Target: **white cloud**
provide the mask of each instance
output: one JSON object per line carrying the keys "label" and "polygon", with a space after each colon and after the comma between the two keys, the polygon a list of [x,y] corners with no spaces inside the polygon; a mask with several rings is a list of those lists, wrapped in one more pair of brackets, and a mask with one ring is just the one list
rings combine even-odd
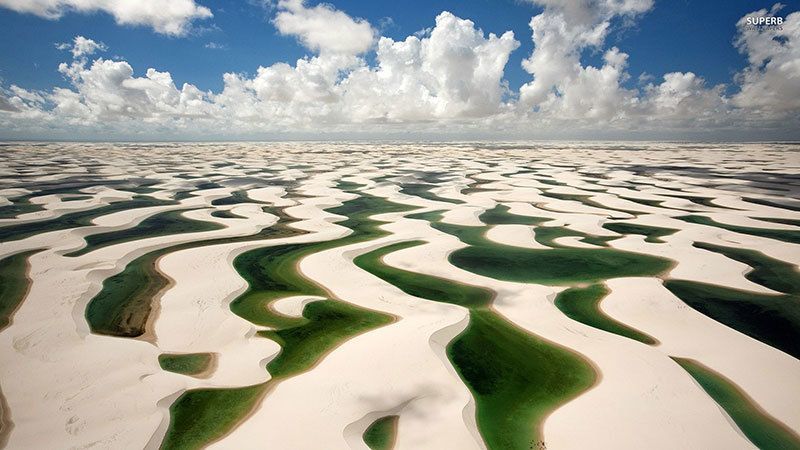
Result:
{"label": "white cloud", "polygon": [[303,0],[279,0],[278,5],[279,10],[274,19],[273,23],[281,34],[296,37],[304,46],[313,51],[321,53],[337,53],[355,55],[366,52],[373,44],[375,37],[375,31],[367,20],[355,19],[327,4],[320,4],[311,8],[306,7]]}
{"label": "white cloud", "polygon": [[148,69],[144,77],[134,77],[133,68],[126,62],[101,59],[95,60],[88,68],[85,61],[76,61],[69,65],[63,63],[58,69],[71,80],[74,89],[57,89],[48,98],[54,105],[53,114],[66,120],[71,123],[82,123],[86,121],[94,123],[132,119],[150,122],[177,120],[192,117],[198,118],[210,115],[213,106],[205,100],[206,95],[191,84],[184,84],[180,90],[176,87],[169,73]]}
{"label": "white cloud", "polygon": [[[19,120],[23,123],[50,119],[52,116],[45,108],[47,94],[34,91],[30,91],[15,85],[12,85],[7,89],[0,88],[0,96],[3,100],[0,102],[3,106],[0,111],[13,114],[12,117]],[[3,125],[9,127],[14,127],[16,122],[12,120]],[[0,115],[1,120],[3,115]]]}
{"label": "white cloud", "polygon": [[[610,28],[649,9],[651,1],[612,0],[559,3],[549,0],[537,0],[546,10],[531,20],[534,51],[522,64],[533,78],[516,93],[509,90],[503,75],[510,55],[519,45],[512,32],[487,35],[472,22],[443,11],[431,29],[399,40],[381,36],[374,45],[372,27],[328,6],[307,7],[301,2],[280,2],[275,13],[292,15],[287,33],[297,37],[315,53],[290,64],[280,63],[258,67],[254,75],[227,73],[223,75],[224,88],[219,92],[203,92],[190,83],[177,87],[170,73],[150,68],[138,76],[127,62],[99,58],[90,62],[86,56],[105,47],[90,39],[76,37],[69,49],[75,58],[58,68],[72,86],[48,91],[29,91],[14,85],[0,89],[0,129],[36,135],[55,130],[137,134],[150,139],[163,134],[201,137],[205,135],[236,137],[278,132],[410,133],[471,133],[504,137],[577,136],[660,136],[684,138],[694,132],[711,132],[721,137],[761,130],[779,130],[796,138],[800,123],[800,54],[800,13],[788,14],[781,30],[750,30],[740,24],[735,44],[748,58],[748,64],[736,78],[737,93],[727,94],[731,86],[709,86],[699,75],[686,71],[630,79],[627,53],[605,44]],[[326,42],[317,17],[332,14],[337,29],[351,29],[354,38]],[[581,57],[585,51],[600,52],[603,60],[596,66],[583,64]],[[361,52],[374,48],[374,65]]]}
{"label": "white cloud", "polygon": [[341,109],[341,87],[338,82],[341,73],[363,64],[361,59],[350,55],[324,54],[319,56],[297,60],[295,67],[284,63],[278,63],[268,67],[259,67],[255,76],[250,78],[237,74],[228,73],[224,75],[224,90],[213,98],[215,104],[222,108],[224,115],[235,120],[241,124],[258,128],[266,127],[274,129],[293,127],[301,128],[345,119],[347,112]]}
{"label": "white cloud", "polygon": [[327,124],[332,126],[351,123],[397,122],[420,122],[488,116],[504,108],[503,97],[506,91],[503,75],[509,54],[519,45],[510,31],[499,37],[492,34],[487,37],[470,22],[446,12],[439,15],[429,36],[421,39],[413,35],[399,42],[384,37],[378,42],[375,67],[368,67],[363,59],[349,54],[327,53],[299,60],[294,66],[280,63],[267,67],[259,67],[253,79],[236,74],[225,74],[225,88],[212,100],[224,109],[225,114],[243,122],[265,124],[278,128],[311,127]]}
{"label": "white cloud", "polygon": [[[725,85],[707,86],[702,77],[690,72],[666,73],[659,84],[648,83],[641,89],[624,87],[630,76],[626,71],[628,55],[614,47],[605,51],[602,66],[594,67],[583,64],[581,58],[584,52],[602,50],[615,18],[625,21],[648,11],[652,6],[652,0],[580,0],[565,2],[550,0],[532,0],[546,8],[542,13],[532,18],[531,23],[534,51],[522,64],[534,79],[521,87],[518,105],[526,121],[545,127],[582,127],[586,129],[663,130],[683,131],[770,127],[791,129],[790,123],[797,124],[800,99],[800,12],[787,16],[782,30],[748,30],[743,17],[738,24],[737,47],[748,56],[750,65],[736,77],[742,90],[731,99],[725,95]],[[766,9],[749,15],[767,15]]]}
{"label": "white cloud", "polygon": [[74,37],[72,44],[68,43],[60,43],[55,46],[60,50],[69,50],[72,54],[74,58],[79,58],[93,54],[99,51],[107,51],[107,46],[103,43],[92,40],[79,35]]}
{"label": "white cloud", "polygon": [[204,48],[208,49],[217,50],[223,50],[227,48],[227,46],[223,44],[215,42],[209,42],[204,45]]}
{"label": "white cloud", "polygon": [[7,99],[4,96],[0,95],[0,111],[13,112],[18,112],[19,110]]}
{"label": "white cloud", "polygon": [[654,0],[526,0],[531,3],[545,7],[545,14],[562,14],[572,26],[589,27],[602,21],[606,21],[615,16],[634,16],[649,11],[653,6]]}
{"label": "white cloud", "polygon": [[665,74],[661,83],[656,85],[648,84],[645,88],[645,94],[641,103],[641,109],[636,116],[638,120],[649,122],[651,127],[694,128],[723,128],[730,125],[731,113],[729,102],[723,93],[724,85],[707,87],[704,80],[693,73],[674,72]]}
{"label": "white cloud", "polygon": [[[735,42],[738,49],[748,57],[749,66],[736,78],[741,86],[741,92],[734,96],[733,101],[739,107],[758,110],[764,113],[773,115],[800,110],[800,11],[786,16],[781,26],[759,28],[747,25],[744,16],[737,24],[739,34]],[[747,15],[749,16],[761,16],[775,14],[781,9],[781,5],[777,4],[769,11],[763,9]]]}
{"label": "white cloud", "polygon": [[176,36],[185,35],[190,29],[191,25],[194,20],[209,18],[213,16],[208,8],[196,4],[194,0],[0,0],[0,6],[22,13],[30,13],[49,19],[57,19],[69,12],[91,13],[98,12],[104,12],[112,15],[118,24],[124,25],[149,26],[159,33]]}
{"label": "white cloud", "polygon": [[503,96],[506,90],[503,80],[504,70],[510,54],[519,44],[510,30],[499,37],[491,33],[488,37],[469,20],[461,19],[448,12],[443,12],[436,19],[436,26],[424,37],[410,36],[398,42],[384,36],[379,40],[376,58],[378,65],[374,68],[359,68],[341,83],[346,91],[345,104],[357,120],[398,121],[417,121],[487,116],[496,112],[503,106]]}
{"label": "white cloud", "polygon": [[624,71],[628,55],[614,48],[605,53],[603,66],[599,68],[582,66],[581,54],[586,48],[601,49],[615,16],[630,16],[644,13],[652,7],[652,0],[604,0],[600,1],[578,0],[564,2],[552,0],[532,0],[536,3],[545,7],[544,11],[530,20],[534,45],[533,53],[522,64],[524,69],[533,76],[533,80],[520,88],[520,103],[523,107],[537,109],[564,119],[584,117],[603,122],[619,118],[622,111],[633,102],[633,93],[620,87],[620,83],[628,78]]}

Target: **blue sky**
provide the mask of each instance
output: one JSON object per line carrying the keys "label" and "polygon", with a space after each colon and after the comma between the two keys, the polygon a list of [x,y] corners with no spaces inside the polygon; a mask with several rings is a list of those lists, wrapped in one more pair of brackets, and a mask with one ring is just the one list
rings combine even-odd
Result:
{"label": "blue sky", "polygon": [[[201,89],[219,91],[222,87],[222,74],[226,72],[253,73],[259,65],[269,65],[278,61],[291,62],[310,53],[292,37],[280,36],[270,21],[271,12],[243,1],[224,0],[211,2],[199,0],[215,14],[212,20],[199,22],[201,29],[181,38],[157,34],[147,27],[119,26],[108,13],[68,14],[56,21],[0,8],[0,77],[27,88],[41,89],[68,84],[57,70],[58,63],[68,60],[66,52],[57,50],[53,43],[67,42],[78,34],[104,43],[110,48],[106,56],[119,56],[128,61],[139,74],[149,67],[170,71],[177,84],[190,81]],[[659,1],[631,27],[617,29],[608,41],[630,55],[631,83],[642,73],[659,76],[672,71],[691,71],[701,75],[711,84],[730,83],[733,74],[745,65],[745,58],[732,45],[736,21],[748,12],[772,6],[770,2],[759,1],[689,0]],[[435,15],[445,10],[472,21],[485,32],[499,34],[511,29],[521,45],[512,55],[506,68],[506,78],[515,89],[531,78],[520,66],[521,60],[529,55],[533,47],[528,24],[532,16],[541,12],[541,7],[515,0],[458,0],[440,1],[410,0],[406,2],[368,2],[356,0],[337,0],[332,3],[352,16],[364,18],[381,29],[383,35],[399,40],[419,30],[433,26]],[[585,52],[584,61],[591,64],[600,60],[600,52]],[[224,45],[223,49],[204,48],[209,41]],[[797,4],[787,6],[782,12],[788,13],[799,9]]]}
{"label": "blue sky", "polygon": [[[398,133],[403,136],[435,134],[525,138],[629,137],[634,138],[725,138],[735,133],[738,139],[800,138],[800,78],[794,73],[800,64],[800,5],[748,0],[465,0],[388,2],[292,0],[0,0],[0,138],[55,138],[79,133],[86,139],[133,136],[191,137],[200,130],[223,130],[236,139],[323,133]],[[778,29],[747,29],[739,20],[760,10],[787,21]],[[77,44],[78,35],[104,45],[107,50],[73,53],[56,47],[57,43]],[[380,52],[376,43],[381,36],[393,40]],[[402,41],[417,34],[416,44]],[[57,19],[42,18],[56,11]],[[93,11],[74,11],[87,5]]]}

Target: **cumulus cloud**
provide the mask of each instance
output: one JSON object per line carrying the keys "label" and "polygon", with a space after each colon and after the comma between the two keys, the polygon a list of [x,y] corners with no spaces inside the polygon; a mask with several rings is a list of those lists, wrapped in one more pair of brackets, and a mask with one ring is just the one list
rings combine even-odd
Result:
{"label": "cumulus cloud", "polygon": [[[748,56],[749,66],[735,77],[742,90],[731,99],[726,96],[726,85],[708,86],[702,77],[691,72],[674,72],[665,74],[659,83],[649,82],[641,89],[627,87],[630,76],[626,71],[628,55],[615,47],[605,50],[606,37],[615,24],[624,24],[652,8],[652,0],[578,0],[566,2],[551,0],[531,0],[545,8],[542,13],[532,18],[530,23],[534,48],[532,54],[522,62],[523,68],[532,75],[532,80],[520,88],[518,106],[527,121],[544,125],[559,126],[613,127],[631,130],[642,129],[676,130],[729,129],[744,126],[776,126],[781,119],[792,118],[796,123],[800,99],[800,13],[789,14],[781,29],[747,27],[744,16],[739,22],[736,46]],[[598,67],[582,64],[583,52],[604,50],[603,64]],[[748,14],[754,16],[777,13],[779,4],[770,11],[762,10]]]}
{"label": "cumulus cloud", "polygon": [[95,41],[79,35],[75,36],[72,43],[60,43],[55,46],[60,50],[69,50],[75,59],[94,54],[99,51],[106,51],[107,47],[104,43]]}
{"label": "cumulus cloud", "polygon": [[[611,29],[648,11],[653,2],[646,0],[589,0],[564,3],[547,0],[535,0],[546,9],[531,20],[534,50],[522,63],[532,78],[517,93],[510,90],[504,76],[509,56],[520,45],[511,31],[498,35],[483,32],[475,23],[443,11],[431,27],[400,40],[376,36],[370,23],[352,18],[328,5],[309,7],[302,2],[285,0],[276,4],[276,26],[282,33],[296,37],[314,53],[291,64],[282,62],[258,67],[254,75],[227,73],[223,75],[224,88],[218,92],[205,92],[188,83],[177,86],[169,73],[151,68],[137,75],[129,63],[98,58],[90,62],[88,56],[106,46],[78,35],[65,50],[71,50],[73,59],[58,66],[71,87],[35,92],[13,85],[0,88],[0,129],[40,133],[59,128],[118,131],[139,130],[150,138],[161,133],[226,133],[232,137],[262,132],[361,132],[365,130],[462,133],[474,132],[504,136],[546,136],[566,130],[593,136],[614,129],[624,133],[668,133],[679,138],[694,131],[780,129],[789,131],[800,129],[800,54],[800,13],[788,14],[781,30],[748,28],[741,21],[734,42],[749,61],[730,85],[709,86],[701,76],[690,72],[674,72],[630,80],[627,55],[622,49],[605,44]],[[595,66],[582,63],[583,52],[601,53],[602,61]],[[328,42],[323,36],[334,36],[333,29],[351,31],[352,37]],[[368,61],[364,51],[375,51]]]}
{"label": "cumulus cloud", "polygon": [[273,22],[279,32],[284,35],[296,37],[304,46],[313,51],[323,53],[337,53],[355,55],[366,52],[373,44],[375,37],[375,31],[368,21],[361,19],[355,19],[327,4],[320,4],[314,7],[306,7],[303,0],[280,0],[277,5],[279,10],[275,17]]}
{"label": "cumulus cloud", "polygon": [[[800,11],[787,15],[780,27],[760,27],[748,26],[744,16],[737,24],[739,34],[735,42],[738,49],[747,56],[749,67],[739,74],[737,80],[741,86],[741,92],[734,96],[733,101],[739,107],[756,109],[764,113],[773,114],[800,110]],[[783,6],[777,4],[769,11],[763,9],[752,13],[747,16],[763,16],[777,14]]]}
{"label": "cumulus cloud", "polygon": [[376,55],[377,67],[356,69],[342,84],[346,92],[345,105],[357,120],[414,121],[486,116],[497,112],[503,105],[503,95],[508,90],[503,80],[504,70],[510,54],[519,44],[510,30],[499,37],[493,34],[485,35],[472,21],[461,19],[448,12],[443,12],[436,19],[436,24],[425,37],[410,36],[398,42],[384,36],[379,41]]}
{"label": "cumulus cloud", "polygon": [[510,54],[518,45],[511,31],[499,37],[493,34],[486,35],[471,22],[445,12],[437,16],[435,25],[425,37],[409,36],[402,42],[383,37],[378,42],[374,67],[369,67],[363,59],[350,53],[324,52],[317,56],[298,60],[294,66],[282,63],[260,68],[252,79],[238,74],[225,74],[223,91],[212,99],[222,108],[227,116],[252,123],[267,123],[273,126],[308,127],[354,123],[415,123],[487,116],[506,108],[504,101],[507,88],[503,79],[504,69]]}
{"label": "cumulus cloud", "polygon": [[519,45],[511,32],[486,35],[471,22],[446,12],[437,16],[435,25],[425,38],[410,36],[402,42],[383,37],[378,44],[375,67],[370,67],[357,55],[326,51],[317,56],[302,58],[293,65],[280,63],[258,68],[253,77],[232,73],[223,75],[224,87],[218,94],[201,92],[188,83],[178,90],[169,73],[148,69],[144,77],[136,77],[128,62],[98,59],[89,64],[83,57],[60,65],[59,70],[71,83],[74,89],[57,90],[48,97],[54,103],[53,113],[78,121],[104,122],[129,118],[155,122],[170,118],[203,118],[229,121],[228,126],[273,129],[310,128],[317,126],[380,122],[398,123],[485,117],[510,108],[504,98],[508,92],[503,76],[509,55]]}
{"label": "cumulus cloud", "polygon": [[56,20],[68,12],[90,13],[103,12],[111,14],[119,25],[149,26],[158,33],[176,36],[183,36],[189,31],[193,21],[213,17],[211,11],[206,7],[196,4],[194,0],[0,0],[0,6],[22,13],[30,13],[44,18]]}
{"label": "cumulus cloud", "polygon": [[346,114],[339,105],[342,94],[341,86],[338,82],[341,72],[363,64],[361,59],[351,55],[324,54],[316,57],[299,59],[294,66],[283,63],[278,63],[268,67],[259,67],[255,76],[251,78],[238,74],[228,73],[223,76],[224,87],[221,93],[213,97],[214,104],[219,106],[226,117],[255,128],[268,127],[275,129],[295,127],[302,128],[345,120]]}
{"label": "cumulus cloud", "polygon": [[148,69],[144,77],[135,77],[133,69],[127,62],[101,59],[96,60],[87,67],[85,61],[76,61],[69,65],[64,63],[58,69],[71,80],[74,89],[57,89],[48,98],[54,105],[53,113],[57,116],[65,118],[73,123],[86,121],[93,122],[116,121],[123,119],[133,119],[152,122],[193,117],[199,118],[210,114],[212,106],[206,99],[206,94],[190,84],[184,84],[180,90],[175,85],[170,74],[152,69]]}
{"label": "cumulus cloud", "polygon": [[533,76],[533,80],[520,88],[520,105],[564,119],[585,118],[602,121],[610,121],[621,117],[621,113],[635,102],[635,95],[619,85],[627,79],[625,71],[628,55],[613,47],[604,54],[604,65],[598,68],[583,66],[581,62],[582,53],[586,48],[601,49],[611,26],[611,20],[617,16],[634,16],[645,12],[652,8],[652,0],[577,0],[565,2],[550,0],[533,0],[538,4],[545,7],[544,11],[530,20],[534,45],[533,53],[522,63],[524,69]]}
{"label": "cumulus cloud", "polygon": [[729,100],[723,95],[724,85],[709,87],[702,78],[693,73],[672,72],[664,75],[661,84],[648,84],[645,89],[645,94],[641,102],[641,111],[636,111],[638,120],[650,122],[651,126],[694,128],[707,128],[724,127],[731,124]]}

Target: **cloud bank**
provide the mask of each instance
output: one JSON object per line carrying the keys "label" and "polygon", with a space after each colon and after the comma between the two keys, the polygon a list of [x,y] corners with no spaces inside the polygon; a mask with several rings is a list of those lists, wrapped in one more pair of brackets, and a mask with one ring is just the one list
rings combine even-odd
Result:
{"label": "cloud bank", "polygon": [[148,26],[158,33],[176,36],[183,36],[189,31],[193,21],[210,18],[214,15],[207,7],[197,5],[194,0],[0,0],[0,6],[22,13],[33,14],[48,19],[57,19],[69,12],[88,14],[98,12],[102,12],[112,15],[119,25]]}
{"label": "cloud bank", "polygon": [[[329,133],[358,136],[364,134],[514,137],[595,136],[680,138],[700,133],[725,136],[732,132],[796,138],[800,125],[800,12],[787,15],[780,29],[750,27],[741,19],[733,43],[749,62],[734,78],[732,89],[710,85],[693,72],[673,72],[645,85],[628,82],[628,54],[605,43],[614,24],[631,23],[652,8],[652,0],[580,0],[565,3],[552,0],[530,0],[545,9],[529,21],[534,49],[522,62],[531,79],[517,91],[510,90],[503,76],[510,55],[520,44],[512,31],[498,35],[484,33],[477,24],[444,11],[436,17],[434,27],[398,41],[380,35],[370,23],[325,4],[310,7],[301,0],[279,0],[272,22],[280,34],[297,39],[310,53],[296,62],[259,66],[253,76],[225,73],[221,92],[203,92],[190,83],[177,87],[169,73],[150,68],[138,77],[128,62],[88,57],[107,48],[102,44],[81,36],[59,47],[72,53],[72,60],[58,67],[71,87],[32,92],[14,84],[0,89],[0,125],[13,137],[49,137],[65,130],[81,130],[88,136],[135,138],[233,138],[293,134],[308,136]],[[64,1],[0,0],[27,7],[39,15],[56,14]],[[189,7],[181,26],[151,25],[157,30],[178,35],[195,13]],[[586,50],[603,54],[600,66],[584,65],[581,57]],[[754,11],[752,15],[777,14],[780,4],[770,10]],[[201,9],[192,2],[171,2]]]}

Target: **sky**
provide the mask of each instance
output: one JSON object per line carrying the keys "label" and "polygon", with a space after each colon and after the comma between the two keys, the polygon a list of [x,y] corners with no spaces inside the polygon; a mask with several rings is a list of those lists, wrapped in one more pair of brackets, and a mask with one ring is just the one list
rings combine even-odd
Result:
{"label": "sky", "polygon": [[[743,140],[800,140],[800,5],[758,1],[640,0],[475,0],[389,2],[286,0],[0,0],[0,139],[191,140],[380,138],[397,139],[594,139]],[[781,24],[773,27],[749,27],[746,17],[777,17]]]}

